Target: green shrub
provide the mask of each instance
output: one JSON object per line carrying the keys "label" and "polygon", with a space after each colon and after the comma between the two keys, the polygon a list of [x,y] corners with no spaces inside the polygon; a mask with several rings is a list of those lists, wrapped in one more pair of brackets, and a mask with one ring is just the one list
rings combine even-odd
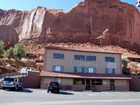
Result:
{"label": "green shrub", "polygon": [[0,58],[2,58],[5,51],[4,48],[5,48],[5,44],[1,39],[0,41]]}
{"label": "green shrub", "polygon": [[9,59],[14,57],[13,51],[13,47],[10,47],[9,49],[5,51],[3,56],[6,58],[10,58]]}
{"label": "green shrub", "polygon": [[24,47],[20,44],[19,43],[15,45],[13,49],[13,55],[19,58],[23,57],[24,55],[25,57],[25,51]]}

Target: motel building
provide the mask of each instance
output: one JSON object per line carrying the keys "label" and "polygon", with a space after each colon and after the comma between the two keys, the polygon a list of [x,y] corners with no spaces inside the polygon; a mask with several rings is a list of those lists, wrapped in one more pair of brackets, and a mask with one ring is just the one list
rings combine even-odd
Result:
{"label": "motel building", "polygon": [[57,81],[61,84],[61,89],[66,90],[85,91],[83,90],[98,91],[129,91],[129,82],[131,79],[131,77],[122,74],[122,70],[121,53],[113,52],[108,52],[94,51],[90,49],[79,49],[63,47],[49,46],[47,46],[45,51],[44,68],[40,75],[41,77],[41,88],[46,89],[47,89],[50,82],[51,81]]}

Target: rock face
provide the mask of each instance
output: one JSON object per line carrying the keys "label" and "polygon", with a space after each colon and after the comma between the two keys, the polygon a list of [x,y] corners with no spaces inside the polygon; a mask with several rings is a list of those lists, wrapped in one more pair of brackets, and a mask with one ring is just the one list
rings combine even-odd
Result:
{"label": "rock face", "polygon": [[43,38],[43,41],[46,34],[45,30],[48,24],[48,26],[49,26],[53,19],[54,18],[53,14],[49,13],[48,13],[47,9],[42,7],[37,7],[39,8],[35,9],[28,14],[25,19],[23,24],[21,33],[19,37],[20,40],[25,40],[27,39],[36,40],[40,42]]}
{"label": "rock face", "polygon": [[25,12],[17,11],[13,10],[7,11],[0,10],[0,25],[9,25],[13,27],[16,31],[19,37],[19,40],[28,42],[29,41],[38,43],[55,42],[90,42],[98,44],[118,44],[124,47],[128,47],[132,49],[139,49],[138,51],[140,52],[140,40],[139,42],[140,36],[140,12],[133,6],[126,3],[119,2],[121,1],[119,0],[84,0],[86,1],[80,3],[70,11],[67,13],[62,12],[62,10],[47,10],[46,8],[40,7],[39,7],[35,9],[30,12]]}
{"label": "rock face", "polygon": [[8,44],[13,45],[18,42],[18,35],[16,31],[13,27],[6,25],[1,25],[0,28],[0,39],[7,43]]}
{"label": "rock face", "polygon": [[0,39],[1,39],[7,43],[12,44],[12,45],[18,42],[19,40],[18,35],[21,33],[22,29],[21,30],[23,23],[24,19],[27,13],[27,12],[18,11],[14,10],[4,11],[5,10],[0,10]]}

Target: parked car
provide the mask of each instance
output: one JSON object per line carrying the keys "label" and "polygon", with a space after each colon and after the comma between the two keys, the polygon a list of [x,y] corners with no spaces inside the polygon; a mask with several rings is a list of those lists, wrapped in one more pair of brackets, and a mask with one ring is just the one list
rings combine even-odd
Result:
{"label": "parked car", "polygon": [[0,81],[0,90],[2,88],[1,85],[3,81],[4,78],[1,78]]}
{"label": "parked car", "polygon": [[32,67],[23,67],[20,69],[20,73],[24,75],[28,74],[29,71],[36,72],[38,71],[34,68]]}
{"label": "parked car", "polygon": [[48,94],[50,90],[51,92],[52,93],[59,93],[60,91],[60,86],[59,82],[53,81],[51,81],[48,87]]}
{"label": "parked car", "polygon": [[3,80],[1,85],[2,89],[13,89],[17,91],[18,90],[22,90],[23,86],[22,88],[23,83],[22,83],[20,78],[16,77],[5,77]]}

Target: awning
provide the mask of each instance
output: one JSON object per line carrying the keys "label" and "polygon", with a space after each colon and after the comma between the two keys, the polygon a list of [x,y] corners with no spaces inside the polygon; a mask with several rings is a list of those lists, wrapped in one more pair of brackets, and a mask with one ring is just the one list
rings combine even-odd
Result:
{"label": "awning", "polygon": [[43,77],[59,78],[72,78],[87,79],[107,79],[111,80],[109,79],[123,80],[130,80],[131,78],[131,77],[123,75],[115,74],[111,75],[107,74],[96,74],[82,73],[72,73],[68,72],[70,73],[66,73],[62,72],[64,73],[60,72],[53,72],[41,71],[40,76]]}

